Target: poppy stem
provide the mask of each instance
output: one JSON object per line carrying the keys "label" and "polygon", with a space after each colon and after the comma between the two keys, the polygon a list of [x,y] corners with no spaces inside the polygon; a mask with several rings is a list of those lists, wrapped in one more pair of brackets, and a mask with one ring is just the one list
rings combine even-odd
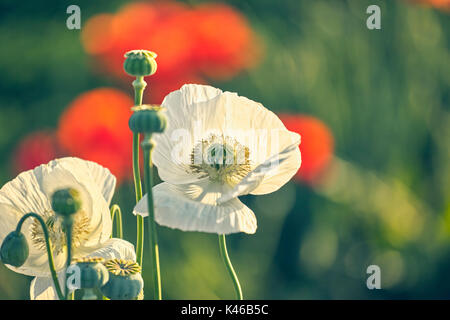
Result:
{"label": "poppy stem", "polygon": [[[141,199],[143,195],[142,190],[142,185],[140,172],[139,157],[139,151],[140,133],[133,133],[133,174],[135,190],[136,198],[136,203],[138,203]],[[137,234],[136,249],[137,263],[143,268],[142,262],[143,262],[144,229],[143,216],[137,215]],[[143,93],[147,84],[146,83],[143,76],[138,76],[135,81],[132,82],[134,88],[135,94],[135,98],[134,102],[135,106],[142,105],[143,97]]]}
{"label": "poppy stem", "polygon": [[[71,216],[67,216],[69,217],[64,217],[64,219],[63,223],[65,227],[66,238],[67,250],[66,273],[66,277],[67,278],[67,269],[70,267],[72,258],[72,241],[73,221],[73,217]],[[74,290],[73,292],[69,292],[69,288],[66,279],[65,292],[66,299],[64,300],[74,300]]]}
{"label": "poppy stem", "polygon": [[46,224],[40,216],[35,213],[26,213],[20,220],[16,229],[19,233],[23,224],[27,218],[32,217],[36,219],[40,224],[43,230],[48,258],[49,263],[49,267],[51,274],[54,286],[59,299],[64,301],[64,296],[59,283],[55,267],[53,253],[51,249],[51,242]]}
{"label": "poppy stem", "polygon": [[[122,216],[120,206],[116,204],[115,204],[110,208],[111,218],[112,220],[115,225],[116,229],[116,233],[115,236],[123,240]],[[111,233],[111,237],[113,236]]]}
{"label": "poppy stem", "polygon": [[151,139],[151,134],[146,134],[143,143],[142,141],[142,146],[144,153],[144,176],[147,193],[148,213],[149,211],[148,224],[150,234],[149,241],[150,246],[153,269],[154,293],[154,300],[162,300],[161,279],[160,273],[159,254],[158,240],[155,220],[154,215],[154,206],[152,190],[152,171],[153,167],[151,157],[154,144]]}
{"label": "poppy stem", "polygon": [[139,106],[142,105],[143,95],[143,93],[147,85],[146,81],[145,81],[143,76],[138,76],[137,75],[136,80],[135,79],[132,83],[135,93],[135,98],[134,102],[135,106]]}
{"label": "poppy stem", "polygon": [[239,300],[243,300],[243,296],[241,287],[237,276],[233,267],[230,259],[228,255],[226,243],[226,238],[224,234],[220,234],[219,237],[219,243],[221,256],[227,270],[232,280],[236,294],[236,299]]}
{"label": "poppy stem", "polygon": [[[139,156],[139,147],[140,133],[133,133],[133,173],[135,190],[136,198],[136,204],[140,201],[142,197],[142,185],[140,173]],[[144,234],[144,224],[142,216],[138,215],[137,218],[137,241],[136,250],[137,262],[142,268],[143,256]]]}

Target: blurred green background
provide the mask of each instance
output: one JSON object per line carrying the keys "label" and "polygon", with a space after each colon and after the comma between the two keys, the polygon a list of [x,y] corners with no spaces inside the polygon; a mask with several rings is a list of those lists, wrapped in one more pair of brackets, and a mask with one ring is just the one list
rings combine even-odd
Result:
{"label": "blurred green background", "polygon": [[[264,44],[264,59],[258,66],[229,80],[209,83],[260,102],[273,111],[309,114],[321,119],[331,129],[335,142],[332,178],[327,184],[311,186],[292,181],[275,193],[259,197],[248,196],[243,199],[255,212],[259,226],[256,235],[237,234],[228,237],[230,254],[247,299],[385,299],[450,298],[450,61],[449,57],[450,23],[448,13],[403,1],[231,0],[226,2],[244,14]],[[67,105],[80,93],[101,86],[115,86],[114,82],[92,71],[89,58],[80,42],[80,31],[66,29],[66,7],[74,3],[66,1],[41,2],[1,0],[0,8],[0,185],[14,178],[12,152],[21,138],[34,131],[57,126],[59,116]],[[169,299],[216,299],[233,298],[233,289],[219,256],[217,236],[203,233],[185,233],[161,227],[159,233],[164,296]],[[29,299],[29,278],[15,273],[0,264],[0,299]],[[125,219],[125,238],[135,243],[135,218],[131,214],[134,196],[132,184],[126,183],[116,192],[115,201],[121,204]],[[128,1],[85,1],[76,2],[81,8],[83,24],[89,17],[102,12],[115,12]],[[382,12],[382,30],[366,29],[366,8],[371,4],[379,4]],[[366,268],[373,263],[381,268],[381,290],[368,290]],[[151,285],[150,273],[146,275],[146,287]],[[183,1],[193,5],[205,1]]]}

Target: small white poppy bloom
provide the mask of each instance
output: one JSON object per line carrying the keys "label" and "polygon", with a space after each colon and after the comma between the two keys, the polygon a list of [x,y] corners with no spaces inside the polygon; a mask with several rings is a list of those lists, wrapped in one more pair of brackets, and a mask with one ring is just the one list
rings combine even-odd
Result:
{"label": "small white poppy bloom", "polygon": [[[109,170],[93,162],[69,157],[54,160],[46,164],[20,174],[14,179],[3,186],[0,190],[0,243],[2,243],[6,236],[15,229],[22,216],[30,212],[40,215],[46,223],[51,241],[56,271],[64,269],[67,257],[66,235],[63,231],[62,219],[53,212],[51,204],[51,196],[57,189],[70,188],[76,189],[81,195],[82,205],[80,210],[75,214],[74,219],[72,243],[73,249],[73,258],[83,257],[103,248],[109,243],[112,230],[112,222],[109,209],[109,205],[115,189],[116,180]],[[44,235],[40,224],[36,219],[28,218],[22,227],[22,232],[26,237],[29,247],[29,256],[23,266],[18,268],[8,265],[10,269],[16,272],[35,277],[50,277],[50,273]]]}
{"label": "small white poppy bloom", "polygon": [[[153,188],[155,208],[155,220],[161,225],[186,231],[197,231],[224,234],[243,232],[251,234],[256,231],[257,225],[254,213],[237,198],[248,193],[258,195],[274,192],[290,180],[300,167],[301,159],[299,148],[300,136],[296,133],[288,131],[279,118],[273,113],[260,104],[231,92],[224,92],[210,86],[189,84],[167,95],[162,104],[167,113],[168,127],[164,133],[154,135],[155,147],[153,154],[153,161],[163,182]],[[148,216],[147,198],[145,195],[134,209],[134,214]]]}

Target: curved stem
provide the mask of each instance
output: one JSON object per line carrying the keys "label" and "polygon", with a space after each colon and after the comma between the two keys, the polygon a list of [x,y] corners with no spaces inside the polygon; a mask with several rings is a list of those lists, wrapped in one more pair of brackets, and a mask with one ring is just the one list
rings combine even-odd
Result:
{"label": "curved stem", "polygon": [[111,218],[112,220],[115,225],[116,229],[116,237],[123,239],[122,217],[122,215],[121,210],[119,206],[120,205],[115,204],[110,208]]}
{"label": "curved stem", "polygon": [[157,234],[156,225],[154,217],[154,205],[152,191],[152,162],[151,157],[152,151],[154,146],[150,138],[151,138],[150,134],[146,135],[142,145],[144,152],[144,173],[145,183],[147,192],[148,212],[149,210],[148,222],[150,237],[149,243],[150,245],[153,268],[154,292],[154,298],[158,300],[162,300],[161,279],[160,275],[159,254],[158,241]]}
{"label": "curved stem", "polygon": [[[140,173],[139,158],[139,145],[140,135],[137,133],[133,133],[133,173],[135,190],[136,198],[136,204],[142,197],[142,186]],[[142,216],[138,215],[137,218],[137,233],[136,250],[137,262],[142,268],[143,256],[144,232],[144,225]]]}
{"label": "curved stem", "polygon": [[35,213],[28,213],[23,216],[20,220],[16,228],[16,232],[20,232],[23,224],[27,218],[32,217],[39,221],[43,230],[45,240],[46,244],[47,256],[48,254],[49,267],[51,274],[54,286],[59,299],[64,301],[64,296],[59,283],[54,263],[53,253],[51,249],[51,240],[50,240],[47,227],[44,221],[40,216]]}
{"label": "curved stem", "polygon": [[223,261],[232,280],[236,294],[237,301],[238,300],[243,300],[243,296],[239,280],[235,272],[230,259],[228,255],[226,243],[226,239],[225,235],[221,234],[220,236],[219,234],[219,241],[220,251]]}

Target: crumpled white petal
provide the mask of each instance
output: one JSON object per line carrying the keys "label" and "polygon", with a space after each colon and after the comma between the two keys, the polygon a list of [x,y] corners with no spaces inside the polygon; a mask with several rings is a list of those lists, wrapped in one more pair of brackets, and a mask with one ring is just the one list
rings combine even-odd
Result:
{"label": "crumpled white petal", "polygon": [[110,171],[110,170],[94,162],[72,157],[73,158],[64,158],[64,163],[66,163],[72,167],[80,167],[84,165],[86,168],[86,172],[92,179],[94,183],[100,190],[106,202],[110,204],[115,191],[116,183],[116,179],[114,175]]}
{"label": "crumpled white petal", "polygon": [[[122,239],[112,238],[107,241],[105,245],[90,253],[87,257],[101,257],[107,260],[112,259],[120,259],[136,261],[136,257],[134,247],[132,244]],[[52,277],[35,277],[30,284],[30,300],[58,300],[58,298],[53,283]],[[61,289],[64,290],[65,270],[59,272],[58,277]]]}
{"label": "crumpled white petal", "polygon": [[101,257],[107,260],[116,258],[119,259],[129,260],[136,261],[136,255],[134,245],[127,241],[122,239],[116,238],[111,238],[103,245],[99,248],[92,252],[91,252],[85,256],[90,257]]}
{"label": "crumpled white petal", "polygon": [[[244,232],[250,234],[255,233],[257,228],[256,218],[252,210],[243,204],[240,200],[236,198],[220,205],[213,205],[190,199],[180,188],[168,183],[161,183],[153,188],[153,194],[155,206],[155,219],[158,224],[172,228],[179,229],[183,231],[196,231],[221,234],[229,234],[239,232]],[[147,201],[147,194],[138,203],[135,207],[133,213],[144,217],[148,216]]]}
{"label": "crumpled white petal", "polygon": [[[36,277],[31,281],[30,288],[30,300],[59,300],[56,291],[54,287],[52,277]],[[58,273],[58,281],[60,285],[61,290],[65,291],[64,290],[65,274],[64,270]]]}

